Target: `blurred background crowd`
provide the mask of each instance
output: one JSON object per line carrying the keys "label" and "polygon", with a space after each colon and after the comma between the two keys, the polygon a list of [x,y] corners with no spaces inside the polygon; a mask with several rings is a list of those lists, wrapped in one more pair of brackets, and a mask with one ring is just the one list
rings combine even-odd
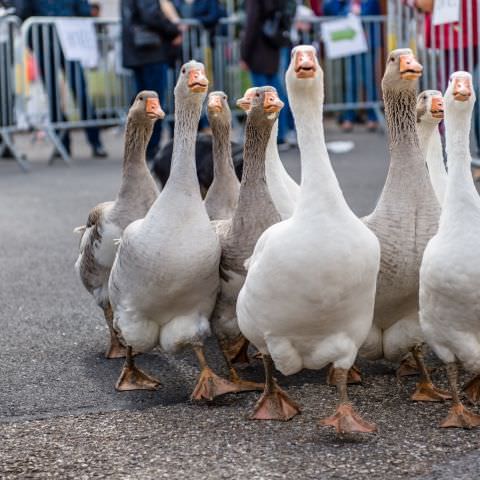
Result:
{"label": "blurred background crowd", "polygon": [[[281,98],[286,102],[286,96],[283,79],[292,46],[317,37],[308,34],[314,30],[316,19],[327,17],[343,17],[378,18],[387,14],[388,0],[96,0],[0,0],[4,7],[13,7],[22,21],[32,16],[63,17],[121,17],[121,52],[122,66],[132,72],[136,91],[147,89],[157,91],[163,105],[169,92],[168,72],[193,50],[185,40],[190,28],[187,19],[194,19],[208,32],[212,51],[218,34],[230,28],[222,19],[231,18],[240,22],[238,66],[250,85],[272,85],[277,89]],[[370,52],[343,59],[341,74],[333,69],[331,75],[336,88],[343,91],[342,105],[337,116],[340,130],[350,132],[361,122],[370,133],[376,131],[382,121],[378,108],[368,107],[379,101],[379,58],[385,58],[387,38],[382,25],[373,22],[362,23]],[[441,50],[449,39],[450,51],[445,50],[444,71],[435,74],[448,76],[449,72],[469,64],[475,71],[478,66],[478,41],[477,0],[461,0],[462,18],[470,16],[473,20],[468,30],[449,25],[434,29],[431,24],[431,13],[434,7],[434,0],[394,0],[405,8],[424,14],[423,36],[426,40],[420,47]],[[80,62],[66,61],[60,47],[59,56],[54,61],[53,56],[46,58],[45,48],[38,48],[33,56],[40,79],[45,85],[59,67],[63,71],[82,118],[96,118],[95,107],[89,97],[85,73]],[[293,120],[287,104],[280,116],[278,141],[280,150],[288,149],[296,143]],[[60,100],[61,94],[50,81],[48,88],[50,122],[57,123],[66,119]],[[95,157],[106,157],[98,127],[90,126],[85,129],[87,140]],[[149,159],[155,158],[161,145],[163,129],[167,121],[157,123],[147,151]],[[67,153],[71,150],[68,129],[61,132],[61,141]],[[199,128],[208,132],[208,125],[204,117]],[[367,106],[361,109],[351,107],[363,100]],[[210,73],[214,76],[218,73],[213,66]],[[451,54],[452,41],[456,55]],[[48,35],[56,35],[53,30]]]}

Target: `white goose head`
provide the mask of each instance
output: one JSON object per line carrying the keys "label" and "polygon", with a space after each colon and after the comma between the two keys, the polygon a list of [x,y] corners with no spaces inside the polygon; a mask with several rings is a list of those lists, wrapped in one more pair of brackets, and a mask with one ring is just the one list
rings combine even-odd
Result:
{"label": "white goose head", "polygon": [[442,93],[437,90],[425,90],[418,95],[416,108],[417,114],[417,122],[426,122],[438,125],[444,117],[444,103]]}
{"label": "white goose head", "polygon": [[445,106],[447,111],[454,112],[472,112],[476,99],[476,98],[473,86],[472,77],[470,73],[463,71],[456,71],[450,77],[449,84],[445,93]]}
{"label": "white goose head", "polygon": [[323,99],[323,71],[319,64],[316,49],[310,45],[299,45],[292,50],[290,64],[286,74],[286,83],[289,94],[293,93],[297,91],[305,90],[318,89]]}
{"label": "white goose head", "polygon": [[209,82],[205,73],[205,69],[203,64],[194,60],[192,60],[182,65],[174,92],[176,99],[179,99],[187,104],[202,104],[208,90]]}

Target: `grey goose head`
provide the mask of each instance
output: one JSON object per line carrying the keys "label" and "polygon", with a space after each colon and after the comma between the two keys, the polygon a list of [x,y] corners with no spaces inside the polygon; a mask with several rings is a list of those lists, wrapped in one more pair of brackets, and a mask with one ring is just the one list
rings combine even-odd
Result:
{"label": "grey goose head", "polygon": [[143,123],[147,124],[154,123],[156,120],[165,118],[165,114],[160,105],[158,94],[154,91],[149,91],[145,90],[138,93],[131,107],[130,107],[128,115],[129,119],[133,120],[137,123]]}
{"label": "grey goose head", "polygon": [[218,123],[221,124],[230,125],[231,121],[231,111],[228,102],[228,96],[222,91],[215,91],[209,93],[208,97],[207,106],[207,112],[208,118],[210,125]]}
{"label": "grey goose head", "polygon": [[382,81],[382,86],[383,90],[410,91],[416,91],[418,80],[421,76],[423,71],[423,67],[417,60],[411,49],[406,48],[404,49],[398,49],[391,51],[387,59],[384,75]]}
{"label": "grey goose head", "polygon": [[263,126],[272,128],[271,127],[278,118],[279,113],[285,104],[281,101],[275,88],[270,86],[256,88],[254,95],[251,97],[250,106],[247,113],[248,122],[260,128]]}
{"label": "grey goose head", "polygon": [[209,82],[205,73],[205,68],[203,64],[194,60],[192,60],[182,65],[174,91],[175,96],[177,100],[180,100],[186,104],[202,104],[208,90]]}

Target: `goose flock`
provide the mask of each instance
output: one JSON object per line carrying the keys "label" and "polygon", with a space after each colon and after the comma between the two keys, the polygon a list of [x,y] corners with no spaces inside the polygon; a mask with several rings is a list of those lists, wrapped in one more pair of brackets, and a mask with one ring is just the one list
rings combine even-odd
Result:
{"label": "goose flock", "polygon": [[[147,166],[145,152],[155,121],[164,116],[156,92],[139,92],[127,116],[122,182],[116,200],[103,203],[90,210],[86,225],[75,229],[81,234],[80,251],[75,267],[83,283],[104,313],[111,336],[106,358],[126,357],[116,390],[158,389],[161,381],[136,367],[134,356],[158,347],[168,354],[190,346],[197,356],[200,373],[192,394],[192,400],[211,400],[222,394],[253,390],[263,391],[250,417],[259,420],[289,420],[300,412],[300,408],[274,380],[274,367],[287,376],[306,368],[317,370],[330,366],[328,381],[336,386],[339,398],[335,413],[319,421],[341,433],[377,431],[374,423],[361,417],[348,398],[348,384],[360,382],[363,376],[354,363],[358,355],[371,360],[386,359],[398,365],[397,375],[420,374],[412,401],[453,401],[442,427],[470,428],[480,425],[480,416],[465,408],[459,393],[457,363],[475,376],[463,389],[470,402],[480,401],[480,312],[476,287],[480,281],[480,262],[470,252],[475,250],[480,234],[480,201],[470,171],[469,135],[475,96],[470,73],[453,72],[445,94],[430,89],[417,96],[417,84],[423,69],[410,49],[398,49],[389,53],[382,82],[391,164],[383,191],[372,214],[359,219],[347,204],[326,150],[323,122],[324,78],[314,47],[306,45],[294,47],[286,77],[288,99],[295,120],[303,174],[299,186],[282,166],[277,147],[278,117],[283,105],[274,87],[249,88],[236,104],[246,113],[243,173],[240,183],[236,177],[231,152],[231,113],[225,92],[208,93],[207,112],[213,135],[214,181],[203,200],[196,173],[195,146],[198,124],[209,87],[203,64],[192,60],[181,67],[175,89],[175,130],[170,178],[160,193]],[[439,390],[432,382],[422,355],[426,343],[445,364],[450,391]],[[235,365],[248,360],[250,344],[264,361],[265,384],[258,384],[241,378]],[[204,340],[213,333],[228,367],[228,379],[213,371],[204,352]],[[447,173],[439,128],[442,118],[445,122]]]}

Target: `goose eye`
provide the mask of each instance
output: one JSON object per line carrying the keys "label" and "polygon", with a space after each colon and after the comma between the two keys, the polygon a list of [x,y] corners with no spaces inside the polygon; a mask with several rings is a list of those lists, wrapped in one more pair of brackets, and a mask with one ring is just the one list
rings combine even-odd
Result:
{"label": "goose eye", "polygon": [[390,57],[389,61],[392,62],[394,62],[395,61],[394,57]]}
{"label": "goose eye", "polygon": [[143,101],[144,100],[143,96],[140,96],[139,99],[141,101]]}
{"label": "goose eye", "polygon": [[260,97],[260,94],[258,93],[256,93],[256,97]]}
{"label": "goose eye", "polygon": [[227,96],[225,96],[222,98],[226,101],[227,100]]}
{"label": "goose eye", "polygon": [[182,68],[182,74],[185,74],[186,72],[186,68]]}

